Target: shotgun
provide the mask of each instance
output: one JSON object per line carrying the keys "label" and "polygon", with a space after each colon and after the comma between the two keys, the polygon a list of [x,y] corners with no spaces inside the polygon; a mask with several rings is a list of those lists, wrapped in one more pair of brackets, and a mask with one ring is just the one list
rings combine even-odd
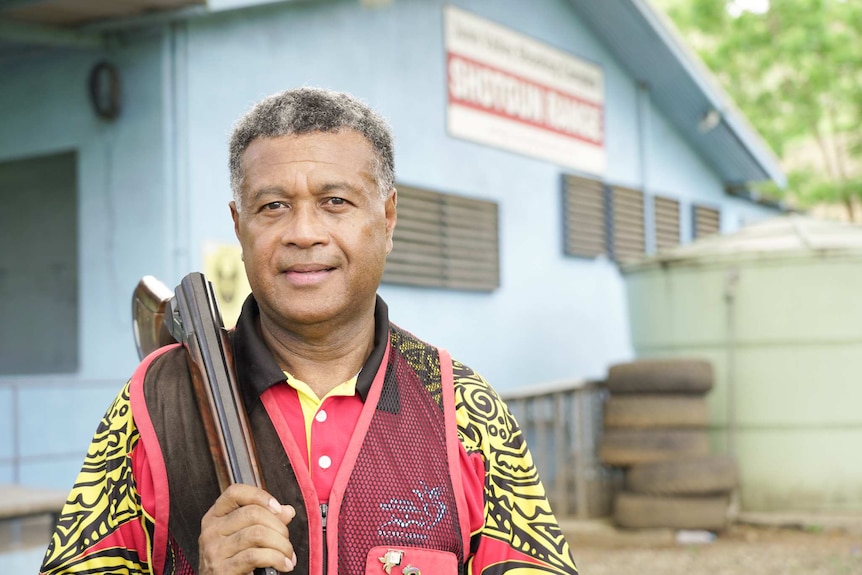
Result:
{"label": "shotgun", "polygon": [[[265,488],[241,395],[237,385],[231,345],[227,337],[212,285],[202,273],[194,272],[184,277],[173,293],[162,283],[151,275],[141,279],[133,294],[133,322],[136,345],[141,359],[159,347],[178,341],[186,349],[195,394],[221,491],[236,482]],[[278,573],[274,568],[255,569],[255,575],[274,575]]]}

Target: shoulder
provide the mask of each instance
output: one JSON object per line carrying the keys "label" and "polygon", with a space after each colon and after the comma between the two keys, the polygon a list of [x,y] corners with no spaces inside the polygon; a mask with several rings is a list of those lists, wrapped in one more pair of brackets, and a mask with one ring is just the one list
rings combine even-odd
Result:
{"label": "shoulder", "polygon": [[520,433],[508,407],[495,390],[480,374],[468,366],[453,359],[452,364],[457,426],[462,443],[468,452],[480,451],[487,454]]}
{"label": "shoulder", "polygon": [[92,443],[107,442],[118,435],[129,437],[132,443],[137,440],[138,433],[132,413],[131,404],[131,382],[127,382],[116,396],[104,414]]}
{"label": "shoulder", "polygon": [[468,366],[452,358],[453,379],[457,404],[465,403],[475,408],[485,409],[491,405],[502,406],[504,402],[483,376]]}
{"label": "shoulder", "polygon": [[138,366],[132,378],[133,382],[138,381],[151,380],[155,378],[183,376],[188,377],[188,363],[185,350],[180,344],[173,344],[158,349],[142,360]]}
{"label": "shoulder", "polygon": [[[451,367],[453,378],[456,412],[456,418],[460,433],[469,432],[471,436],[481,429],[484,434],[489,430],[493,431],[499,423],[512,419],[502,399],[484,377],[468,366],[453,358],[451,358]],[[441,366],[439,349],[394,324],[390,324],[390,335],[391,345],[416,369],[434,374],[436,380],[440,379],[440,370],[450,366]]]}
{"label": "shoulder", "polygon": [[158,349],[141,361],[134,373],[131,380],[131,388],[132,404],[137,412],[145,410],[157,410],[168,407],[180,400],[182,396],[189,394],[191,389],[191,380],[186,350],[180,345],[174,344]]}

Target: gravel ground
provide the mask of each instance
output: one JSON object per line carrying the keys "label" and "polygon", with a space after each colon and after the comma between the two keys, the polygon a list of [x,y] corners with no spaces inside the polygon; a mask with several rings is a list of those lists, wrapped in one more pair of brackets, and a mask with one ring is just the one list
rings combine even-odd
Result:
{"label": "gravel ground", "polygon": [[696,545],[678,545],[673,540],[673,535],[638,538],[632,534],[617,537],[599,536],[577,532],[567,536],[582,575],[797,575],[862,575],[862,535],[840,531],[807,531],[796,529],[736,525],[721,535],[712,543]]}

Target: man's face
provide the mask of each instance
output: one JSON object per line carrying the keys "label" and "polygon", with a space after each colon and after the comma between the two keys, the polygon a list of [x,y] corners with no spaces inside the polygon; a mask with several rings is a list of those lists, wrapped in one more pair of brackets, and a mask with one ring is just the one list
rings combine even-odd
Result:
{"label": "man's face", "polygon": [[381,279],[386,256],[392,248],[392,233],[396,222],[395,190],[390,190],[385,200],[380,197],[373,173],[374,154],[370,143],[356,131],[346,130],[338,133],[319,132],[253,140],[242,156],[243,174],[241,211],[231,202],[231,210],[250,285],[264,315],[281,327],[290,330],[331,321],[347,321],[373,310],[375,294]]}

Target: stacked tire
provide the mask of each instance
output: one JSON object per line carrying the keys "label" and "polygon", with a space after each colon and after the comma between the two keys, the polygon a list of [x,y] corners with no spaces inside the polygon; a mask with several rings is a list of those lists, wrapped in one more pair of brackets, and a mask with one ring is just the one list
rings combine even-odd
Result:
{"label": "stacked tire", "polygon": [[727,526],[730,494],[737,484],[736,462],[730,457],[711,455],[708,433],[708,413],[706,397],[713,385],[712,365],[702,360],[675,359],[671,360],[640,360],[610,367],[607,380],[608,398],[604,405],[604,431],[598,454],[604,464],[624,468],[624,489],[616,494],[614,502],[614,520],[620,526],[630,528],[657,528],[721,530]]}

